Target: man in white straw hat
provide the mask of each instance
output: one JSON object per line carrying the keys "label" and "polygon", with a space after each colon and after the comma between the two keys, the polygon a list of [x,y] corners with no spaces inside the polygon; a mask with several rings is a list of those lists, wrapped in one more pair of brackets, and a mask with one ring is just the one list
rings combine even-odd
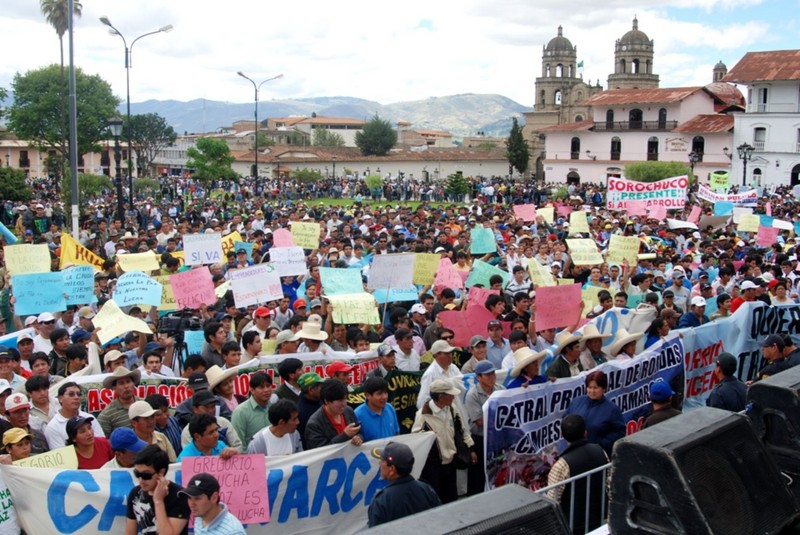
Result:
{"label": "man in white straw hat", "polygon": [[301,330],[296,333],[294,337],[295,340],[302,340],[297,350],[299,352],[320,352],[324,353],[331,352],[332,348],[324,341],[328,338],[327,332],[323,331],[321,325],[315,322],[305,321],[302,326]]}
{"label": "man in white straw hat", "polygon": [[434,361],[425,371],[421,379],[420,390],[418,395],[417,408],[421,409],[430,398],[430,387],[433,382],[440,379],[445,379],[452,383],[452,379],[462,377],[462,373],[453,363],[453,352],[457,349],[444,340],[437,340],[431,347],[431,351]]}
{"label": "man in white straw hat", "polygon": [[609,352],[615,360],[624,360],[633,358],[636,353],[636,347],[637,343],[643,336],[643,332],[630,334],[625,328],[620,328],[617,332],[614,340],[609,349]]}
{"label": "man in white straw hat", "polygon": [[601,334],[593,323],[584,326],[580,343],[581,349],[579,360],[585,371],[593,368],[608,361],[609,359],[608,355],[603,352],[603,342],[612,336],[609,334]]}
{"label": "man in white straw hat", "polygon": [[575,376],[582,372],[583,368],[579,361],[581,350],[580,343],[582,336],[571,332],[566,329],[558,334],[555,341],[559,348],[560,355],[548,368],[546,373],[549,380]]}
{"label": "man in white straw hat", "polygon": [[507,388],[525,387],[530,385],[539,384],[547,381],[541,374],[540,367],[541,362],[545,357],[546,351],[535,352],[527,346],[514,350],[513,357],[515,363],[510,373],[514,378],[507,386]]}

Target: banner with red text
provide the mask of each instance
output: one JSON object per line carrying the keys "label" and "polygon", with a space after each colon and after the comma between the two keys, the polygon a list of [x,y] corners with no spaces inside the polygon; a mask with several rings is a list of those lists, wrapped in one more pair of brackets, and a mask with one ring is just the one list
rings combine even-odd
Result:
{"label": "banner with red text", "polygon": [[646,207],[662,207],[666,209],[681,209],[685,206],[688,183],[688,176],[683,175],[652,182],[642,182],[613,177],[608,177],[607,208],[613,210],[627,210],[629,202],[641,202]]}

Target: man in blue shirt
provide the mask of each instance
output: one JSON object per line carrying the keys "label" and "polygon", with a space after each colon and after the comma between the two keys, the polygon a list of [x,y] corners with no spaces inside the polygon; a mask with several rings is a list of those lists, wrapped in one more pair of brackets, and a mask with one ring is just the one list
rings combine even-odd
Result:
{"label": "man in blue shirt", "polygon": [[388,403],[388,385],[384,377],[370,376],[364,381],[363,390],[366,395],[366,401],[355,409],[356,418],[361,425],[361,433],[365,442],[382,438],[387,438],[399,434],[399,425],[395,411],[392,405]]}
{"label": "man in blue shirt", "polygon": [[191,419],[189,425],[189,431],[192,437],[192,441],[184,448],[178,458],[179,461],[185,457],[204,456],[219,456],[225,460],[239,453],[235,448],[227,447],[225,443],[219,440],[219,426],[215,417],[208,414],[196,414]]}
{"label": "man in blue shirt", "polygon": [[487,328],[489,335],[487,342],[487,359],[494,364],[496,369],[501,369],[503,359],[511,350],[509,341],[503,337],[503,328],[501,322],[497,320],[492,320],[488,322]]}
{"label": "man in blue shirt", "polygon": [[706,300],[700,296],[696,296],[691,299],[690,310],[683,314],[680,318],[678,324],[678,328],[695,327],[708,323],[709,319],[705,314]]}

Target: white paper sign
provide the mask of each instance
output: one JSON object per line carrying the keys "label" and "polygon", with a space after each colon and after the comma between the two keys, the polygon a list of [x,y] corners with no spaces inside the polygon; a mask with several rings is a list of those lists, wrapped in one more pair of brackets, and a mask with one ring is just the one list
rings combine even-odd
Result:
{"label": "white paper sign", "polygon": [[222,262],[222,239],[221,235],[217,233],[211,234],[187,234],[183,236],[184,258],[185,264],[190,266],[197,265],[212,264]]}
{"label": "white paper sign", "polygon": [[259,264],[250,267],[230,270],[231,284],[235,303],[237,307],[245,307],[282,298],[283,292],[279,276],[275,267],[269,264]]}
{"label": "white paper sign", "polygon": [[288,276],[304,275],[307,271],[306,260],[302,247],[272,247],[269,251],[271,264],[275,265],[279,277]]}
{"label": "white paper sign", "polygon": [[390,255],[376,255],[373,259],[372,266],[369,272],[368,289],[373,289],[406,288],[413,285],[414,255],[410,254],[392,254]]}

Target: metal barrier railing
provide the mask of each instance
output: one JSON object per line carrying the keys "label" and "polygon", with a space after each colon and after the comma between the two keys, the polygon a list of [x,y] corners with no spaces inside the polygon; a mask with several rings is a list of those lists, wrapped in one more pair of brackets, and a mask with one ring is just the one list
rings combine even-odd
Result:
{"label": "metal barrier railing", "polygon": [[[576,507],[580,504],[576,502],[576,488],[578,483],[585,479],[585,493],[583,506],[584,516],[582,525],[585,533],[591,531],[606,523],[608,502],[607,497],[607,491],[609,480],[609,471],[611,467],[611,462],[601,466],[546,487],[539,489],[534,492],[552,497],[555,491],[569,485],[570,499],[570,505],[569,510],[564,512],[571,531],[576,529]],[[590,519],[592,508],[593,500],[598,498],[592,496],[592,490],[591,479],[593,475],[599,473],[602,480],[600,487],[600,513],[599,518],[595,519],[596,525],[590,525]],[[568,491],[565,487],[562,491]]]}

